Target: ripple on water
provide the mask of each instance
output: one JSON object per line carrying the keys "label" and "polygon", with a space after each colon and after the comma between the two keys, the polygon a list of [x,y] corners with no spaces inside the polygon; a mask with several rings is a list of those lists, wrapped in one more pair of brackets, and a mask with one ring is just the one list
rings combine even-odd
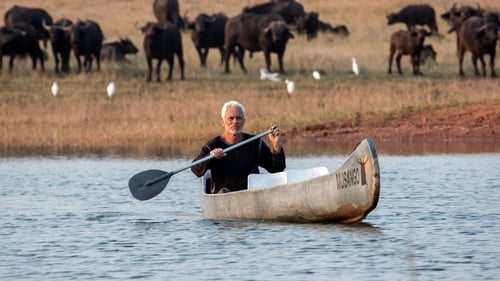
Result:
{"label": "ripple on water", "polygon": [[[378,207],[361,223],[351,225],[286,223],[253,221],[220,221],[203,219],[198,198],[198,180],[189,171],[177,174],[162,193],[153,199],[144,202],[133,199],[127,189],[128,177],[149,167],[173,170],[188,163],[187,159],[152,159],[60,158],[9,158],[0,160],[0,207],[2,211],[0,280],[51,280],[64,279],[105,280],[118,279],[191,280],[333,280],[436,280],[495,280],[500,273],[497,262],[500,228],[496,222],[500,220],[499,172],[500,154],[392,155],[379,155],[381,174],[381,192]],[[333,171],[343,160],[345,156],[328,156],[288,157],[288,168],[326,165]]]}

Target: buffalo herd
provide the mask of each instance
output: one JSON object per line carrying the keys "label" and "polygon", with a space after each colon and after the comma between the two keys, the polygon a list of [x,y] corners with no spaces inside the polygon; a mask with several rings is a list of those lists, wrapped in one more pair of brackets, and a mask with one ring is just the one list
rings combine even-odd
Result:
{"label": "buffalo herd", "polygon": [[[489,64],[491,71],[491,77],[496,77],[495,64],[496,47],[498,39],[498,33],[500,29],[500,22],[498,12],[492,11],[486,11],[479,6],[475,7],[467,5],[463,5],[458,7],[455,3],[449,10],[441,14],[441,18],[450,24],[450,28],[448,33],[455,33],[460,76],[465,76],[463,69],[463,59],[466,52],[471,53],[475,75],[486,77],[486,64],[484,58],[485,54],[490,56]],[[401,55],[409,55],[413,66],[413,75],[421,75],[419,67],[421,60],[421,53],[430,51],[424,48],[424,41],[426,36],[433,35],[442,37],[438,30],[435,11],[430,5],[422,4],[418,5],[407,5],[398,12],[387,14],[387,24],[404,23],[407,27],[408,31],[397,31],[393,33],[390,39],[390,51],[388,72],[392,73],[392,62],[394,54],[397,53],[396,58],[399,73],[402,74],[400,66]],[[422,26],[427,26],[431,32],[421,29],[417,29],[417,25]],[[482,69],[482,73],[480,73],[477,65],[478,59],[481,63]]]}
{"label": "buffalo herd", "polygon": [[[191,40],[198,54],[201,67],[206,67],[209,49],[218,49],[225,73],[230,73],[229,62],[232,55],[238,62],[242,71],[247,72],[244,61],[246,51],[251,58],[255,52],[263,52],[265,61],[265,70],[272,71],[271,54],[276,54],[279,73],[285,73],[283,58],[288,43],[295,38],[294,33],[305,35],[308,41],[317,37],[318,32],[335,34],[346,38],[351,34],[346,25],[333,26],[321,20],[318,12],[306,11],[303,5],[295,0],[274,0],[242,8],[240,14],[230,17],[222,13],[209,14],[200,12],[192,21],[180,15],[179,0],[154,0],[152,7],[155,20],[136,27],[143,33],[143,49],[148,67],[146,81],[152,81],[153,60],[156,60],[156,74],[155,81],[161,81],[160,69],[163,60],[167,61],[169,68],[167,79],[172,79],[175,56],[179,65],[181,80],[184,80],[184,55],[182,41],[182,32],[190,32]],[[46,49],[49,41],[56,73],[70,73],[71,53],[76,61],[78,72],[91,72],[95,60],[95,67],[99,72],[101,60],[131,63],[125,55],[139,53],[137,47],[126,37],[114,42],[104,43],[104,34],[98,22],[91,20],[81,20],[73,21],[67,18],[53,19],[45,9],[14,5],[4,13],[5,26],[0,27],[0,71],[3,56],[9,57],[9,71],[12,71],[14,58],[27,56],[31,57],[33,70],[39,63],[41,71],[45,70],[44,62],[47,58]],[[472,6],[456,4],[439,16],[451,26],[446,33],[455,33],[459,70],[459,75],[464,76],[463,61],[465,53],[471,52],[475,75],[486,76],[486,64],[483,56],[488,55],[491,77],[496,77],[495,66],[495,58],[500,22],[498,13]],[[387,13],[387,25],[404,24],[406,28],[393,32],[389,38],[389,59],[388,73],[392,73],[392,64],[395,56],[398,73],[402,75],[401,64],[402,56],[409,55],[414,75],[423,75],[419,67],[427,58],[435,59],[436,53],[432,45],[424,44],[425,38],[431,36],[444,37],[439,31],[434,8],[426,4],[413,4],[402,7],[398,12]],[[481,73],[478,67],[478,59],[481,64]]]}

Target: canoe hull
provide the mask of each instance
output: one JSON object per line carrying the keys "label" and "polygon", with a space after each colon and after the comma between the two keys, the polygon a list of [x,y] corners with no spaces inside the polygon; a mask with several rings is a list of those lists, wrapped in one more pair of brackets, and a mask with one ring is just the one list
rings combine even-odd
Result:
{"label": "canoe hull", "polygon": [[201,203],[206,219],[249,219],[306,222],[313,222],[332,221],[344,223],[351,223],[361,221],[377,206],[380,189],[380,173],[377,155],[373,141],[365,138],[354,150],[340,168],[329,174],[298,182],[222,194],[207,194],[201,189]]}

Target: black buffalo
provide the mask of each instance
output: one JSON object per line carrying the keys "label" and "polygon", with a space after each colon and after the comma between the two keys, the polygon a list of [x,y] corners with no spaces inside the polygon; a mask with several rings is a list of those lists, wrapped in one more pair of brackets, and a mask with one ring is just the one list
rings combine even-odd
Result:
{"label": "black buffalo", "polygon": [[320,31],[324,33],[329,33],[337,35],[341,37],[347,37],[351,34],[350,33],[346,25],[341,25],[333,26],[330,24],[326,22],[324,22],[320,20],[318,26],[318,31]]}
{"label": "black buffalo", "polygon": [[297,27],[299,33],[306,33],[308,40],[317,37],[318,25],[318,13],[312,12],[307,14],[302,4],[293,0],[271,0],[271,1],[243,8],[242,13],[270,14],[275,13],[282,16],[286,23]]}
{"label": "black buffalo", "polygon": [[299,19],[297,26],[297,30],[299,34],[301,34],[305,33],[307,37],[308,40],[310,40],[316,37],[317,37],[317,33],[320,27],[319,13],[315,12],[308,12],[310,13],[305,13],[305,15],[300,18]]}
{"label": "black buffalo", "polygon": [[423,65],[429,60],[436,62],[437,53],[431,44],[427,44],[422,47],[420,57],[420,64]]}
{"label": "black buffalo", "polygon": [[59,65],[61,62],[61,68],[62,72],[69,72],[70,70],[69,64],[71,51],[72,47],[71,44],[70,33],[66,32],[66,28],[70,27],[73,23],[70,19],[62,18],[57,21],[52,25],[43,22],[44,28],[49,32],[50,36],[51,46],[55,62],[55,71],[59,73]]}
{"label": "black buffalo", "polygon": [[477,16],[482,17],[485,11],[483,9],[482,10],[478,4],[477,7],[478,8],[467,5],[462,5],[458,8],[455,3],[449,10],[441,14],[441,18],[450,24],[451,27],[448,33],[454,32],[454,31],[458,32],[460,26],[464,21],[473,16]]}
{"label": "black buffalo", "polygon": [[92,67],[93,57],[96,60],[97,70],[100,70],[100,55],[104,36],[99,24],[97,22],[90,20],[80,21],[64,29],[70,34],[72,49],[78,65],[78,72],[81,72],[82,66],[81,57],[84,56],[83,67],[85,72],[91,71]]}
{"label": "black buffalo", "polygon": [[402,23],[406,24],[408,30],[412,30],[418,25],[424,25],[428,26],[433,34],[439,34],[438,27],[436,21],[435,11],[434,8],[426,4],[420,5],[410,5],[406,6],[396,13],[390,13],[387,17],[387,24],[390,25],[397,23]]}
{"label": "black buffalo", "polygon": [[9,65],[9,71],[12,72],[14,59],[16,56],[23,57],[27,55],[31,57],[33,69],[36,69],[38,60],[40,60],[41,71],[44,71],[44,55],[38,43],[37,31],[33,26],[23,23],[0,27],[0,70],[2,69],[3,63],[3,56],[10,56]]}
{"label": "black buffalo", "polygon": [[305,15],[305,11],[303,5],[295,1],[272,1],[248,7],[244,7],[242,11],[244,13],[269,14],[274,13],[281,15],[286,22],[290,24],[298,24],[298,20]]}
{"label": "black buffalo", "polygon": [[491,71],[491,77],[496,77],[495,64],[496,46],[499,36],[498,34],[500,27],[497,23],[489,22],[486,18],[474,16],[469,18],[462,23],[458,32],[458,49],[459,69],[459,73],[461,76],[465,76],[463,69],[463,59],[466,52],[467,51],[471,52],[474,71],[476,76],[480,75],[477,64],[478,58],[482,65],[482,74],[484,78],[486,75],[486,64],[484,60],[484,55],[486,54],[490,56],[490,61],[489,63]]}
{"label": "black buffalo", "polygon": [[118,41],[111,42],[103,44],[101,51],[101,60],[106,60],[118,62],[126,62],[131,63],[126,57],[127,54],[137,54],[139,49],[134,45],[132,41],[127,38],[123,38]]}
{"label": "black buffalo", "polygon": [[172,75],[174,63],[174,55],[176,55],[180,66],[181,74],[181,80],[185,80],[184,73],[184,64],[182,42],[181,34],[178,28],[174,25],[170,23],[164,24],[158,24],[150,22],[139,29],[144,33],[143,45],[148,65],[148,72],[146,81],[151,81],[152,71],[153,68],[152,63],[153,58],[157,60],[156,75],[156,81],[160,82],[161,65],[163,60],[167,60],[169,65],[168,80],[172,80]]}
{"label": "black buffalo", "polygon": [[283,66],[283,58],[287,43],[289,39],[294,37],[290,32],[286,23],[280,15],[276,14],[270,14],[262,15],[250,13],[243,13],[227,20],[225,31],[225,51],[224,55],[225,67],[225,72],[229,74],[229,60],[230,54],[235,54],[235,46],[239,49],[240,54],[238,57],[241,69],[246,72],[243,60],[245,50],[252,52],[263,51],[266,63],[266,68],[271,72],[271,64],[270,53],[276,53],[278,58],[279,70],[281,73],[285,72]]}
{"label": "black buffalo", "polygon": [[191,29],[191,39],[199,55],[201,67],[205,67],[208,54],[210,48],[215,48],[219,49],[221,56],[221,63],[223,62],[224,48],[224,40],[225,26],[228,18],[225,14],[221,13],[214,14],[210,16],[204,13],[197,16],[194,22],[188,24],[186,28]]}
{"label": "black buffalo", "polygon": [[37,8],[33,8],[14,5],[4,14],[4,20],[6,25],[10,25],[18,23],[24,23],[32,25],[36,31],[36,36],[38,40],[43,40],[45,49],[47,46],[47,42],[50,37],[48,31],[43,28],[43,22],[51,26],[53,22],[52,18],[48,12],[43,9]]}
{"label": "black buffalo", "polygon": [[179,4],[178,0],[155,0],[153,4],[153,12],[159,24],[164,24],[168,22],[172,23],[180,29],[184,28],[184,21],[180,15],[180,11]]}

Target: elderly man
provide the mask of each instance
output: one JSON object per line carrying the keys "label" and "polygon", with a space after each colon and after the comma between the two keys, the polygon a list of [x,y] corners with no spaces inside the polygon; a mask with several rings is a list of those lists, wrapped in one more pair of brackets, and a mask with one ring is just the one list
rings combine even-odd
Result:
{"label": "elderly man", "polygon": [[286,166],[285,159],[285,154],[281,144],[281,135],[278,126],[272,126],[272,131],[268,136],[272,145],[271,149],[261,138],[233,150],[229,153],[224,153],[224,149],[254,136],[243,132],[246,114],[244,106],[240,103],[235,101],[229,101],[224,104],[221,111],[221,122],[224,128],[224,132],[220,135],[215,137],[206,143],[202,148],[200,153],[192,162],[196,161],[208,155],[213,155],[212,159],[191,167],[192,172],[199,177],[203,175],[207,170],[211,170],[212,180],[211,193],[222,193],[247,189],[247,178],[249,174],[255,173],[259,173],[259,166],[264,168],[271,173],[280,172],[284,170]]}

